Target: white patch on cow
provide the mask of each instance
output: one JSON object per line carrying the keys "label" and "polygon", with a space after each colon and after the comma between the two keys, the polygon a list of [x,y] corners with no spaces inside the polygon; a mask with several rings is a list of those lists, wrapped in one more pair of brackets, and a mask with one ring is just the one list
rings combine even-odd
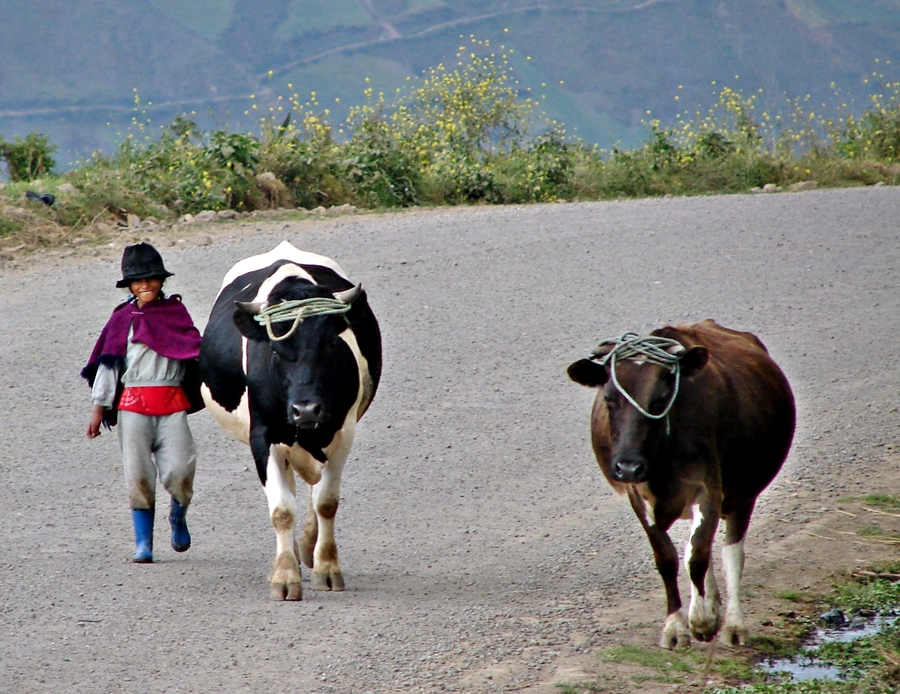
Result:
{"label": "white patch on cow", "polygon": [[725,624],[720,637],[722,641],[730,645],[740,645],[745,643],[747,636],[747,631],[744,625],[741,603],[741,594],[740,585],[744,563],[744,541],[742,540],[730,545],[725,545],[722,549],[722,556],[727,592],[727,602]]}
{"label": "white patch on cow", "polygon": [[252,302],[262,302],[268,300],[270,294],[277,284],[288,277],[296,277],[301,278],[315,284],[312,276],[299,266],[291,264],[287,264],[279,267],[273,274],[266,278],[259,288]]}
{"label": "white patch on cow", "polygon": [[374,396],[374,384],[369,371],[368,362],[362,354],[360,349],[354,332],[350,328],[346,328],[339,336],[348,346],[351,350],[358,366],[359,380],[360,386],[356,402],[349,412],[356,412],[356,422],[361,418]]}
{"label": "white patch on cow", "polygon": [[[694,633],[712,635],[718,629],[720,597],[713,567],[712,556],[705,576],[704,589],[705,595],[701,595],[696,585],[691,581],[691,598],[688,616],[691,629]],[[693,537],[705,519],[698,504],[694,503],[691,508],[693,516],[691,530],[684,553],[684,562],[689,577],[693,548]]]}
{"label": "white patch on cow", "polygon": [[201,384],[201,393],[207,409],[215,420],[229,435],[245,444],[249,444],[249,406],[247,390],[245,390],[238,406],[234,411],[228,411],[213,399],[211,392],[206,384]]}
{"label": "white patch on cow", "polygon": [[[285,446],[276,445],[271,447],[266,470],[267,480],[265,486],[265,492],[268,502],[270,516],[279,508],[283,508],[296,518],[296,492],[294,476],[292,468],[286,464]],[[289,547],[283,547],[279,543],[278,552]],[[289,549],[293,552],[292,537]]]}
{"label": "white patch on cow", "polygon": [[317,484],[321,478],[322,469],[325,464],[318,461],[305,449],[297,443],[290,446],[283,444],[275,444],[278,448],[282,457],[290,462],[292,468],[306,484],[311,485]]}
{"label": "white patch on cow", "polygon": [[250,257],[240,261],[225,275],[222,284],[222,288],[226,287],[238,277],[247,273],[267,267],[280,260],[287,260],[295,263],[309,265],[316,265],[328,268],[332,270],[342,277],[349,280],[346,274],[333,259],[313,253],[299,250],[288,241],[284,241],[274,249],[266,253]]}
{"label": "white patch on cow", "polygon": [[691,505],[691,513],[690,517],[692,521],[690,533],[691,537],[695,533],[703,521],[704,516],[700,510],[700,506],[698,502]]}
{"label": "white patch on cow", "polygon": [[296,550],[295,533],[297,514],[295,475],[284,454],[286,446],[271,446],[267,464],[265,490],[270,516],[276,535],[276,555],[270,580],[273,588],[277,588],[277,595],[290,594],[292,585],[296,586],[293,590],[299,593],[300,576],[299,561]]}
{"label": "white patch on cow", "polygon": [[[237,408],[230,412],[213,399],[211,392],[206,384],[201,384],[201,394],[208,410],[218,424],[231,436],[242,443],[249,444],[250,423],[248,389],[245,388]],[[248,339],[242,336],[242,368],[245,375],[248,370]]]}
{"label": "white patch on cow", "polygon": [[633,486],[639,498],[641,499],[643,508],[643,516],[649,526],[652,527],[656,525],[654,509],[656,499],[649,487],[648,483],[642,483]]}
{"label": "white patch on cow", "polygon": [[646,499],[643,499],[647,521],[649,526],[652,527],[656,525],[655,515],[654,511],[654,507],[652,503]]}

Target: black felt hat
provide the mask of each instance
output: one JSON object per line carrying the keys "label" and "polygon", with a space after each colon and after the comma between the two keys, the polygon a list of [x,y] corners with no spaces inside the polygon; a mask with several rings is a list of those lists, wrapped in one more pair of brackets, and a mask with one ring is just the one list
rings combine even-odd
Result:
{"label": "black felt hat", "polygon": [[123,278],[116,283],[116,287],[121,288],[127,287],[132,281],[149,278],[157,278],[164,279],[174,274],[165,269],[161,255],[153,246],[147,243],[142,243],[125,247],[121,263]]}

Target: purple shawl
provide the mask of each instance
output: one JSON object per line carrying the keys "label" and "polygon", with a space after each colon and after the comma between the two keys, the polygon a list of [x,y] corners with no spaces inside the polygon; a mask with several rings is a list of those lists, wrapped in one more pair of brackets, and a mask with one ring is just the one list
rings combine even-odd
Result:
{"label": "purple shawl", "polygon": [[127,347],[129,328],[133,326],[132,342],[141,342],[165,358],[180,360],[195,359],[199,356],[201,337],[179,295],[150,302],[139,309],[136,302],[128,302],[116,307],[100,335],[89,359],[81,374],[92,385],[99,364],[111,365],[124,363]]}

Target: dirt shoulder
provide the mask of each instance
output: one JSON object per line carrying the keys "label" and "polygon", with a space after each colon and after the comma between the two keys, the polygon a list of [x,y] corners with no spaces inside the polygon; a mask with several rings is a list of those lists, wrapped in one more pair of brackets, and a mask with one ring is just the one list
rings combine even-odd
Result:
{"label": "dirt shoulder", "polygon": [[[854,575],[870,566],[896,561],[900,555],[900,514],[865,501],[866,495],[900,495],[900,440],[894,444],[886,444],[875,467],[878,483],[874,487],[863,481],[851,486],[850,494],[823,500],[819,495],[799,489],[776,502],[763,521],[751,524],[743,589],[745,616],[752,642],[744,648],[694,642],[691,653],[668,653],[655,646],[663,622],[664,597],[661,583],[641,598],[619,602],[596,615],[597,628],[615,637],[614,642],[586,653],[563,653],[541,673],[541,681],[520,691],[524,694],[559,694],[568,684],[573,692],[605,692],[627,694],[693,694],[715,685],[735,685],[750,681],[745,669],[757,660],[770,644],[794,643],[805,619],[817,619],[824,599],[838,586],[854,579]],[[574,634],[571,645],[577,650],[580,638]],[[716,569],[721,584],[721,567],[717,562]]]}

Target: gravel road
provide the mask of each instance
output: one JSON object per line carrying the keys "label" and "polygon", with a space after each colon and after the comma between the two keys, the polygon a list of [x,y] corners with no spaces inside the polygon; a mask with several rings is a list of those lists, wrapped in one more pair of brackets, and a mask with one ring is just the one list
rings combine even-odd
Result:
{"label": "gravel road", "polygon": [[[862,489],[881,491],[883,447],[897,443],[900,374],[894,352],[900,332],[900,188],[884,187],[789,194],[435,210],[259,224],[231,223],[154,238],[174,275],[166,289],[180,294],[202,329],[223,274],[241,257],[268,250],[281,240],[332,257],[366,287],[384,335],[385,368],[379,393],[362,423],[345,474],[336,532],[347,589],[343,594],[305,591],[303,603],[270,602],[266,578],[275,547],[265,501],[247,448],[225,436],[204,411],[190,418],[201,455],[189,519],[195,545],[183,556],[169,550],[165,516],[156,519],[157,564],[132,565],[133,538],[114,434],[88,442],[89,392],[77,375],[120,292],[115,289],[122,247],[42,253],[0,266],[0,391],[3,395],[0,446],[0,692],[333,692],[337,693],[547,691],[570,674],[559,663],[616,644],[629,623],[641,620],[661,627],[665,606],[648,545],[627,504],[608,490],[589,450],[588,417],[593,393],[567,381],[564,368],[606,336],[706,318],[759,335],[792,382],[799,406],[798,436],[784,471],[761,500],[748,551],[748,570],[762,562],[771,541],[790,533],[827,500]],[[786,501],[797,488],[814,493],[805,506]],[[796,526],[773,522],[786,514]]]}

